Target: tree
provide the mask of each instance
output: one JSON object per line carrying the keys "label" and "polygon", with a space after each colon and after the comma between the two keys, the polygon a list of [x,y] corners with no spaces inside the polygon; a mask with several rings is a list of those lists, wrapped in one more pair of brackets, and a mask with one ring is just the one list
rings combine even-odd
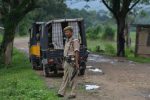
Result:
{"label": "tree", "polygon": [[55,18],[56,20],[56,18],[60,18],[64,17],[65,13],[66,13],[67,7],[65,3],[64,4],[64,0],[41,0],[41,4],[40,2],[41,7],[39,9],[35,9],[33,12],[33,16],[34,16],[33,20],[40,21],[48,21]]}
{"label": "tree", "polygon": [[126,19],[127,15],[134,7],[135,6],[139,3],[149,3],[150,1],[148,0],[102,0],[103,4],[107,7],[109,11],[111,11],[115,18],[117,23],[117,56],[125,56],[125,42],[124,31]]}
{"label": "tree", "polygon": [[2,42],[0,49],[0,55],[2,58],[2,63],[6,64],[7,65],[11,64],[12,59],[13,43],[15,35],[15,31],[18,24],[25,16],[28,12],[32,11],[33,9],[37,7],[36,2],[38,1],[34,0],[0,0],[0,17],[1,17],[0,19],[5,29],[5,30]]}
{"label": "tree", "polygon": [[125,42],[124,31],[126,19],[126,17],[129,11],[131,11],[134,6],[138,4],[141,0],[102,0],[102,1],[104,4],[109,10],[110,11],[113,13],[115,20],[116,18],[117,26],[117,56],[125,56]]}

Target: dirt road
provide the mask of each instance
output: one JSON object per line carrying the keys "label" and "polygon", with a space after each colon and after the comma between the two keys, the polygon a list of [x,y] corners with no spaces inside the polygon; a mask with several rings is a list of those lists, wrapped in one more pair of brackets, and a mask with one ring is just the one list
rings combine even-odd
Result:
{"label": "dirt road", "polygon": [[[88,60],[87,68],[86,73],[83,77],[79,77],[78,87],[77,90],[77,98],[74,100],[150,100],[150,64],[143,64],[137,63],[130,61],[124,60],[126,59],[117,58],[105,57],[100,55],[90,54]],[[53,77],[45,78],[43,75],[42,71],[37,71],[37,75],[38,73],[45,81],[49,89],[58,89],[61,83],[62,79],[61,77]],[[28,38],[21,38],[19,39],[15,39],[15,44],[14,42],[15,47],[16,47],[24,52],[28,53]],[[86,85],[98,86],[97,89],[93,89],[91,90],[86,87]],[[66,98],[62,99],[66,100]]]}

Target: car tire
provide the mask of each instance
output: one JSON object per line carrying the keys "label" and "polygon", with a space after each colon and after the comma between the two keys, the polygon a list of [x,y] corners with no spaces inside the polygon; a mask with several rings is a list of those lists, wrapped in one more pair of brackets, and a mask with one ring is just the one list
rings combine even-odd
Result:
{"label": "car tire", "polygon": [[79,75],[84,75],[85,73],[86,68],[86,64],[84,62],[84,65],[83,63],[81,67],[80,65]]}
{"label": "car tire", "polygon": [[80,74],[78,75],[84,75],[85,73],[85,69],[80,69]]}
{"label": "car tire", "polygon": [[33,70],[37,70],[37,64],[34,62],[32,62],[32,68]]}
{"label": "car tire", "polygon": [[54,68],[54,74],[57,75],[58,73],[57,67],[55,70]]}
{"label": "car tire", "polygon": [[49,76],[49,70],[48,65],[43,65],[43,68],[44,76],[47,77]]}

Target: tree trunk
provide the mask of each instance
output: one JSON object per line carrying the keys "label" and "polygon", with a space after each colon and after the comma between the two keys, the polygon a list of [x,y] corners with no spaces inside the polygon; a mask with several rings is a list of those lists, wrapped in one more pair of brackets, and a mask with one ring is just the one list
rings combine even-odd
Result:
{"label": "tree trunk", "polygon": [[2,43],[1,48],[1,53],[0,51],[2,59],[2,64],[3,62],[6,66],[7,65],[11,64],[12,60],[13,45],[14,38],[15,32],[15,28],[13,29],[9,29],[5,28],[5,31]]}
{"label": "tree trunk", "polygon": [[126,46],[128,49],[131,45],[131,40],[130,35],[128,22],[126,22],[124,31],[126,38]]}
{"label": "tree trunk", "polygon": [[122,57],[126,56],[125,55],[125,39],[124,34],[125,22],[125,18],[123,17],[121,17],[117,19],[117,56]]}

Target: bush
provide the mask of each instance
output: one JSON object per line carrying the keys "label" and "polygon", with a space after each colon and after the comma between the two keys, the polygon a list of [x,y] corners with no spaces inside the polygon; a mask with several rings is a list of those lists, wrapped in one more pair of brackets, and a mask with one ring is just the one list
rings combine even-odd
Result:
{"label": "bush", "polygon": [[113,55],[115,55],[115,48],[110,44],[106,44],[105,46],[105,50],[106,54]]}
{"label": "bush", "polygon": [[100,46],[98,46],[100,45],[96,46],[95,50],[96,52],[100,52]]}
{"label": "bush", "polygon": [[0,44],[2,41],[2,36],[0,32]]}
{"label": "bush", "polygon": [[115,32],[116,31],[112,30],[114,29],[109,26],[106,26],[104,30],[104,32],[102,36],[102,39],[106,40],[110,40],[113,41],[114,40]]}
{"label": "bush", "polygon": [[134,52],[133,48],[126,48],[125,51],[126,57],[129,57],[134,56]]}
{"label": "bush", "polygon": [[93,51],[99,53],[104,53],[104,49],[103,51],[99,45],[97,45],[94,49]]}
{"label": "bush", "polygon": [[96,27],[92,27],[88,28],[86,34],[87,32],[87,37],[91,39],[97,39],[98,38],[100,33],[102,32],[102,28],[101,25],[97,25]]}
{"label": "bush", "polygon": [[87,49],[90,51],[92,51],[92,49],[90,48]]}
{"label": "bush", "polygon": [[31,25],[32,21],[27,17],[26,17],[19,23],[17,32],[18,34],[16,35],[23,36],[28,35],[29,31],[28,31],[30,27],[32,24]]}
{"label": "bush", "polygon": [[28,32],[28,28],[25,23],[21,23],[19,27],[19,35],[21,36],[23,36],[27,35]]}

